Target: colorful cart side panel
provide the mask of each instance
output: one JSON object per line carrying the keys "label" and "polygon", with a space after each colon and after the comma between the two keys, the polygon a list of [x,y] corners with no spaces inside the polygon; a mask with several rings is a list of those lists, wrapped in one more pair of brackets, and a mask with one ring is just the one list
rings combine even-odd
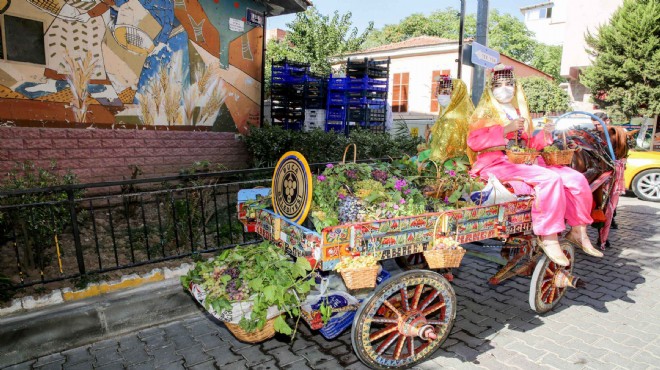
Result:
{"label": "colorful cart side panel", "polygon": [[244,225],[244,232],[255,232],[256,224],[256,210],[250,209],[246,203],[250,200],[258,199],[256,197],[270,197],[271,188],[258,188],[254,189],[243,189],[238,191],[237,198],[237,212],[239,221]]}

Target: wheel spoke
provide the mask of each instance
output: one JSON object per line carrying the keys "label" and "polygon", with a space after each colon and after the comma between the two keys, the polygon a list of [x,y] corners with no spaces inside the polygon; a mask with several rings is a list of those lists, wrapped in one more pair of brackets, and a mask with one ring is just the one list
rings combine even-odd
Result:
{"label": "wheel spoke", "polygon": [[415,355],[414,346],[414,338],[412,337],[408,337],[408,347],[409,357],[413,357]]}
{"label": "wheel spoke", "polygon": [[448,320],[427,320],[427,323],[430,325],[445,325],[450,321]]}
{"label": "wheel spoke", "polygon": [[370,320],[374,323],[391,324],[396,324],[399,322],[395,319],[388,318],[382,317],[375,317]]}
{"label": "wheel spoke", "polygon": [[370,341],[372,342],[380,338],[397,330],[398,330],[398,326],[396,325],[392,325],[390,326],[385,328],[377,331],[371,334],[370,335]]}
{"label": "wheel spoke", "polygon": [[400,289],[401,300],[402,304],[402,308],[404,311],[405,312],[409,311],[408,295],[407,291],[407,287]]}
{"label": "wheel spoke", "polygon": [[427,316],[432,313],[436,311],[441,308],[445,307],[445,302],[440,302],[430,307],[422,312],[424,316]]}
{"label": "wheel spoke", "polygon": [[423,290],[424,284],[419,284],[415,289],[415,290],[412,303],[412,309],[417,309],[417,308],[421,294]]}
{"label": "wheel spoke", "polygon": [[406,337],[404,336],[400,336],[398,339],[397,344],[394,351],[394,359],[399,359],[405,343]]}
{"label": "wheel spoke", "polygon": [[401,334],[397,332],[393,332],[395,333],[391,333],[385,341],[379,345],[376,351],[379,355],[382,355],[394,342]]}
{"label": "wheel spoke", "polygon": [[545,271],[546,274],[552,276],[554,275],[554,271],[552,270],[548,267],[547,267]]}
{"label": "wheel spoke", "polygon": [[386,300],[382,303],[386,306],[395,314],[400,317],[402,315],[392,304],[389,300]]}
{"label": "wheel spoke", "polygon": [[434,290],[434,293],[430,295],[422,302],[421,307],[419,307],[419,310],[424,310],[440,293],[436,290]]}
{"label": "wheel spoke", "polygon": [[554,299],[557,288],[555,288],[554,285],[551,291],[550,296],[547,302],[548,303],[550,304],[551,303],[555,300]]}

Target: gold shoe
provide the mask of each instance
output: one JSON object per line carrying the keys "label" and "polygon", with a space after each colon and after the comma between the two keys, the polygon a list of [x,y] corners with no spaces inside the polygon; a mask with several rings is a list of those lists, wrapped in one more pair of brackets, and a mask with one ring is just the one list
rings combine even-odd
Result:
{"label": "gold shoe", "polygon": [[543,240],[539,239],[539,244],[546,255],[551,261],[560,266],[568,266],[570,263],[569,259],[564,254],[558,241],[550,240]]}
{"label": "gold shoe", "polygon": [[570,232],[566,234],[564,238],[570,243],[579,248],[588,255],[596,257],[603,257],[604,255],[603,253],[592,246],[591,245],[587,246],[586,246],[576,239],[572,237],[571,238]]}

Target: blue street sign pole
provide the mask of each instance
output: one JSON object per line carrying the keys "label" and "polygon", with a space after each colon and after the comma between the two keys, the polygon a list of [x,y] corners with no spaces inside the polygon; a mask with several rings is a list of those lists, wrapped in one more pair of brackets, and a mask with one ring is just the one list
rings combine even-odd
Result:
{"label": "blue street sign pole", "polygon": [[[489,4],[488,0],[479,0],[477,12],[477,23],[476,42],[482,45],[488,45],[487,37],[488,27],[488,20]],[[479,65],[475,65],[473,70],[472,89],[472,99],[475,106],[477,105],[483,92],[485,79],[485,69]]]}

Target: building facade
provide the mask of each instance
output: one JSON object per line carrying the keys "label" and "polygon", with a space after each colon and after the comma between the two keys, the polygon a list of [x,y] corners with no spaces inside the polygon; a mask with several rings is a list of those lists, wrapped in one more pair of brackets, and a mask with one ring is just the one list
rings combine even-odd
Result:
{"label": "building facade", "polygon": [[624,1],[620,0],[582,0],[578,1],[557,0],[520,8],[525,18],[525,25],[535,33],[537,41],[552,45],[563,45],[560,75],[568,80],[563,85],[571,97],[571,102],[573,110],[592,111],[599,109],[592,103],[591,93],[580,81],[581,70],[591,65],[591,57],[588,53],[585,38],[586,32],[596,32],[599,26],[608,22],[612,14]]}
{"label": "building facade", "polygon": [[[388,104],[392,110],[392,120],[397,121],[406,121],[410,127],[422,127],[427,124],[433,123],[438,113],[438,104],[436,98],[436,78],[441,75],[457,77],[458,67],[458,41],[428,36],[421,36],[397,43],[389,44],[347,55],[347,58],[385,60],[390,57],[390,67]],[[500,62],[514,67],[514,71],[518,77],[540,76],[552,80],[552,77],[532,67],[505,55],[501,55]],[[470,89],[473,77],[473,67],[462,65],[462,79]],[[335,63],[334,69],[339,71],[346,60]],[[421,130],[416,130],[421,134]]]}
{"label": "building facade", "polygon": [[[219,1],[215,0],[12,0],[0,13],[0,122],[4,127],[0,139],[0,170],[3,174],[17,161],[31,160],[40,165],[52,159],[61,161],[59,167],[73,170],[84,180],[117,179],[128,173],[128,165],[141,165],[147,175],[173,173],[196,160],[210,160],[234,167],[245,163],[245,152],[235,136],[261,124],[261,94],[265,16],[302,11],[310,4],[303,0],[258,1],[252,0]],[[198,146],[196,139],[206,143]]]}

